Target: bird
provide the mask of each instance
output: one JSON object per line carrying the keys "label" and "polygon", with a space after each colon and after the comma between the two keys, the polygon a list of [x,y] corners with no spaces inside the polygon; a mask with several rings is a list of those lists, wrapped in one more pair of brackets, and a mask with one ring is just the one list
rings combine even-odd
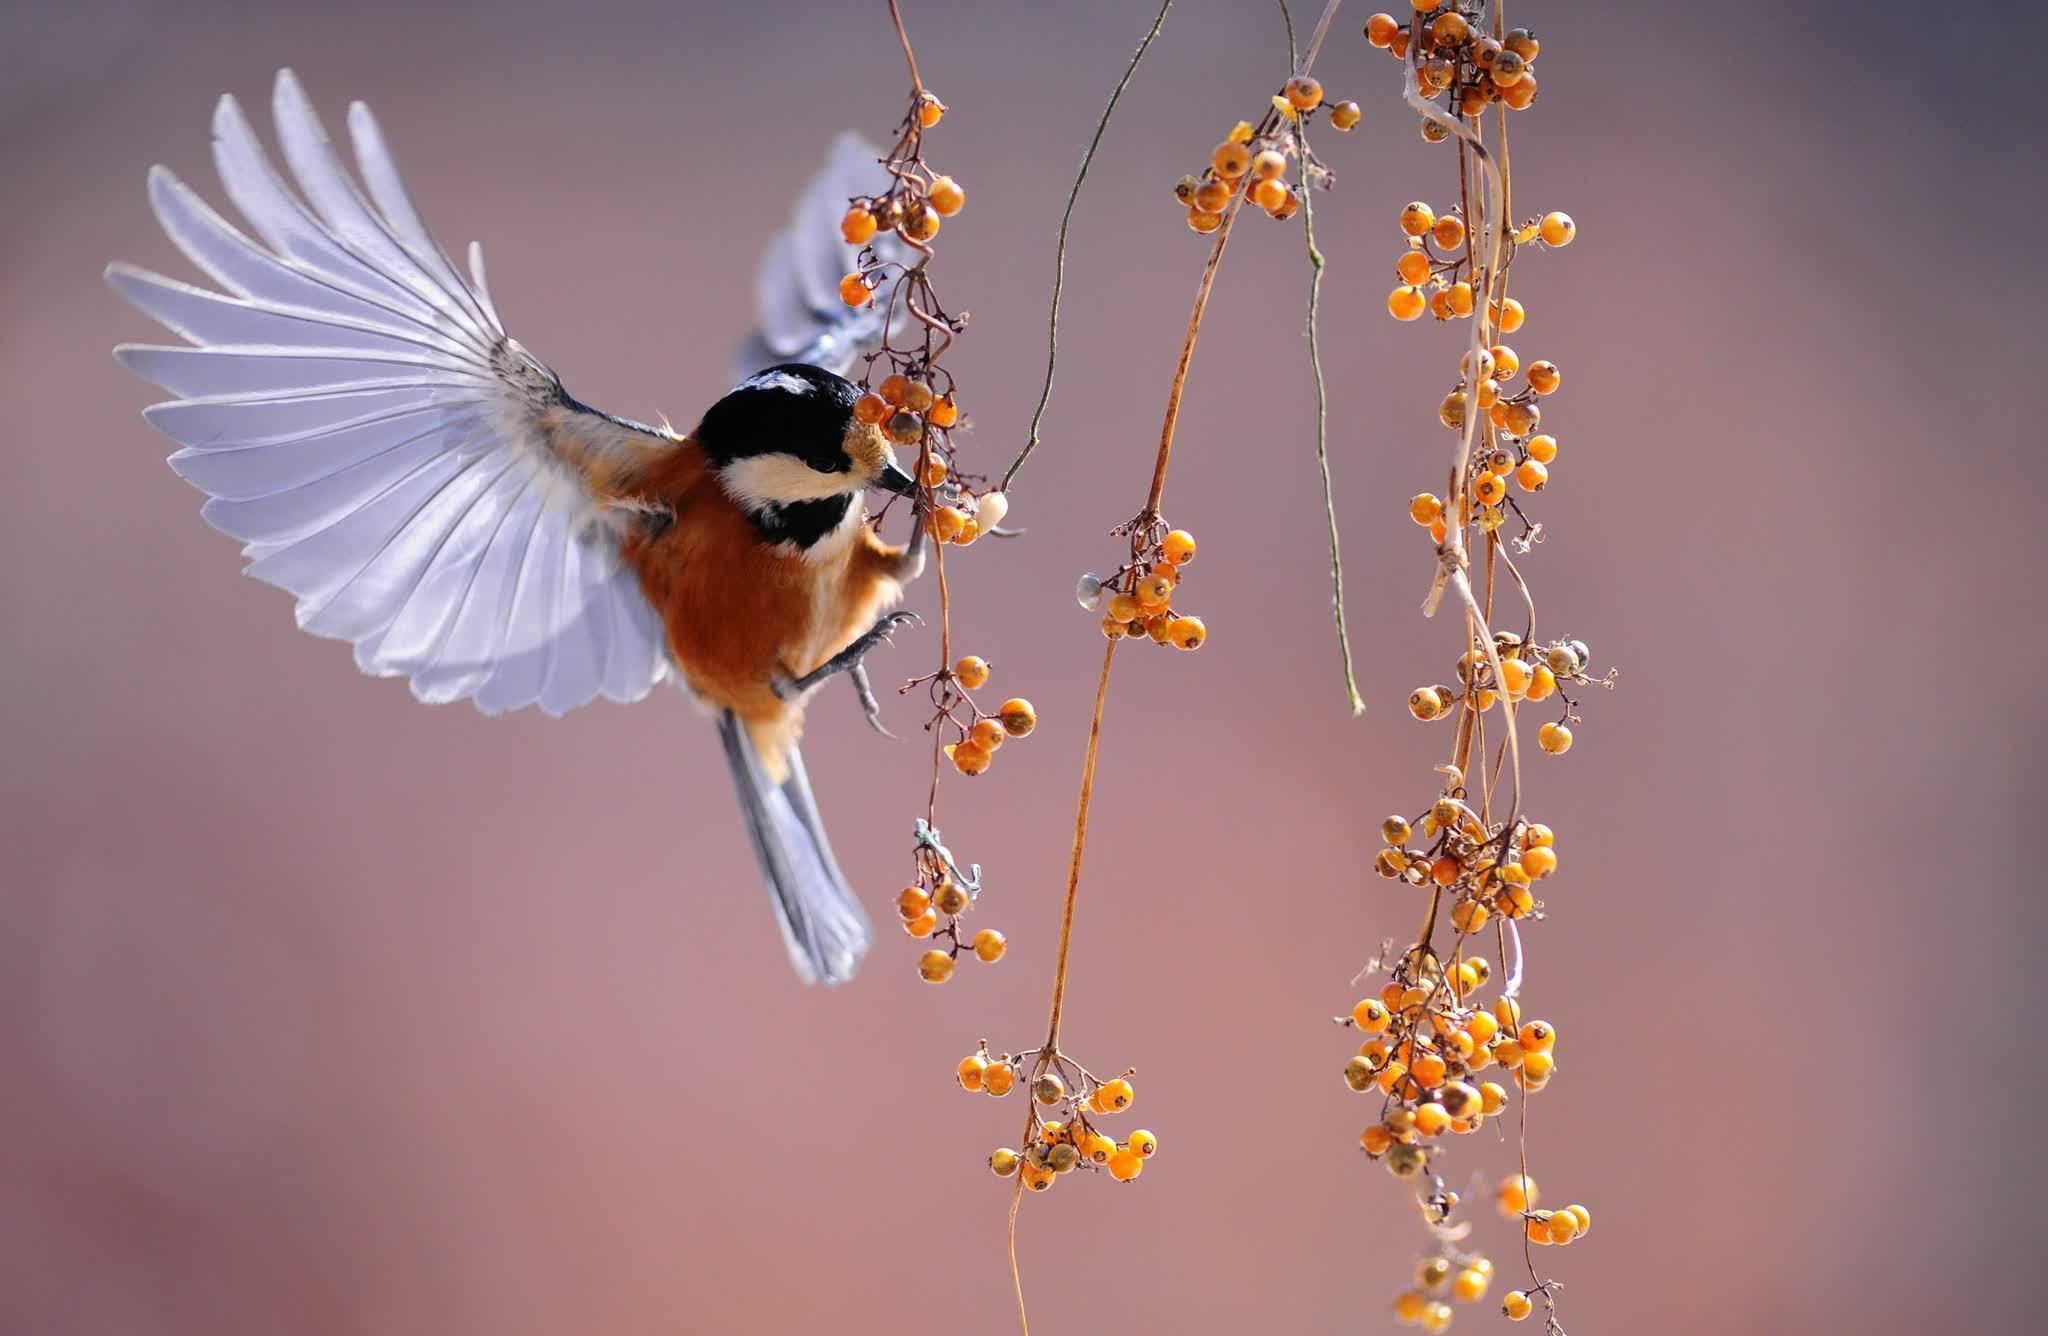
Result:
{"label": "bird", "polygon": [[[853,256],[837,225],[849,198],[886,189],[882,159],[855,135],[842,135],[767,253],[757,280],[758,327],[741,347],[741,378],[685,435],[587,407],[503,326],[474,242],[463,274],[427,231],[370,108],[352,103],[347,121],[360,186],[343,164],[301,83],[288,68],[276,77],[271,106],[288,185],[232,94],[219,100],[212,123],[214,162],[245,233],[161,165],[148,174],[149,201],[165,234],[214,285],[203,288],[119,262],[105,272],[114,291],[184,341],[182,345],[120,344],[116,360],[174,397],[145,409],[144,419],[179,445],[168,464],[207,496],[201,516],[243,545],[247,574],[291,593],[302,630],[350,642],[365,674],[405,677],[421,702],[469,701],[488,715],[532,706],[554,717],[601,697],[631,703],[672,681],[711,714],[791,962],[806,983],[851,979],[872,939],[871,925],[832,852],[798,745],[807,701],[831,677],[849,676],[869,721],[881,727],[863,659],[916,617],[896,605],[924,565],[924,528],[914,485],[878,428],[854,417],[858,388],[841,373],[879,344],[888,303],[849,309],[835,291]],[[883,541],[864,501],[870,487],[913,499],[912,535],[902,545]]]}

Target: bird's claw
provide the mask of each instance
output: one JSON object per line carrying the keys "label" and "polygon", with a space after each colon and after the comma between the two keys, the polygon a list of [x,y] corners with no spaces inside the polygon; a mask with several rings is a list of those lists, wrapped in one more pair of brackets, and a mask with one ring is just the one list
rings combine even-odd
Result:
{"label": "bird's claw", "polygon": [[895,741],[896,737],[882,722],[879,704],[873,692],[864,664],[856,662],[847,672],[854,685],[866,720],[873,729],[885,737]]}

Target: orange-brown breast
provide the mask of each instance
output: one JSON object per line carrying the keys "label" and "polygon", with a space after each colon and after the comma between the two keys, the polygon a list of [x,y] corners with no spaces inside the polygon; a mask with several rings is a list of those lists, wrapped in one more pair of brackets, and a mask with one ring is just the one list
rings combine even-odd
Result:
{"label": "orange-brown breast", "polygon": [[771,683],[792,680],[815,670],[862,633],[900,596],[900,587],[890,575],[898,549],[882,542],[862,523],[836,554],[819,561],[762,543],[748,517],[712,476],[697,445],[686,441],[641,478],[632,489],[638,499],[669,511],[671,523],[645,526],[624,543],[624,557],[636,570],[644,592],[663,618],[672,657],[693,691],[709,704],[731,710],[748,724],[758,751],[778,774],[782,754],[801,732],[801,705],[778,697]]}

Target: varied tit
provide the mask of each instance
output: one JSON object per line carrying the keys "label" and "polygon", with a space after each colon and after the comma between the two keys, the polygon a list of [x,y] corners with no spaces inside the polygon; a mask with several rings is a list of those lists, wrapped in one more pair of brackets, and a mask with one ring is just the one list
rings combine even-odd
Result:
{"label": "varied tit", "polygon": [[210,496],[203,517],[245,545],[248,573],[293,593],[302,629],[353,642],[363,672],[406,676],[421,701],[470,700],[488,714],[534,705],[555,716],[600,696],[633,702],[672,677],[712,711],[793,964],[806,980],[845,981],[871,941],[870,924],[833,859],[797,748],[806,696],[833,674],[849,674],[874,721],[861,658],[911,614],[890,610],[922,565],[922,523],[905,546],[885,544],[868,521],[864,488],[916,494],[878,429],[853,417],[857,389],[838,373],[877,340],[881,312],[848,310],[834,292],[852,257],[836,226],[848,198],[886,188],[875,153],[846,136],[773,247],[760,278],[761,323],[751,355],[780,363],[745,377],[686,437],[587,408],[502,328],[474,245],[465,278],[426,232],[368,108],[353,105],[348,122],[366,197],[342,165],[290,71],[278,76],[273,105],[280,144],[304,201],[286,188],[232,97],[220,101],[212,130],[222,184],[256,236],[239,232],[160,166],[150,174],[151,200],[163,228],[220,293],[116,264],[110,284],[191,346],[121,346],[119,361],[176,396],[144,416],[181,445],[170,465]]}

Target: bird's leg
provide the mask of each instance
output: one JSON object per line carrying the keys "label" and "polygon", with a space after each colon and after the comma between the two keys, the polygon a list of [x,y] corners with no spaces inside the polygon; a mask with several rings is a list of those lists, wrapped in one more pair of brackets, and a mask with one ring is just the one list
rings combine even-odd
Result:
{"label": "bird's leg", "polygon": [[[812,672],[788,681],[777,692],[787,697],[804,692],[833,676],[842,673],[862,674],[856,680],[857,688],[864,680],[862,665],[865,655],[882,643],[888,642],[895,631],[903,625],[922,624],[923,618],[912,612],[900,610],[883,614],[872,627]],[[869,710],[871,719],[876,714],[870,690],[864,694],[864,708]]]}

